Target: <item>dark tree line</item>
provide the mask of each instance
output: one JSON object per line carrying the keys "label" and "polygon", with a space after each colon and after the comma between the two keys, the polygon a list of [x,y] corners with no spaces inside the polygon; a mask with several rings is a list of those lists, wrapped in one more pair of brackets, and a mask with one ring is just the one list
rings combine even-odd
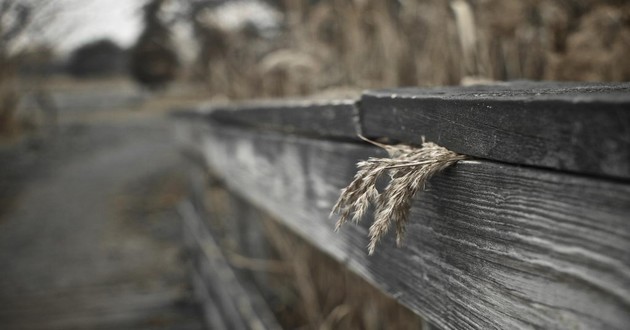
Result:
{"label": "dark tree line", "polygon": [[108,39],[102,39],[85,44],[78,48],[72,53],[68,63],[68,70],[70,74],[79,77],[99,77],[123,73],[125,70],[125,51],[115,43]]}

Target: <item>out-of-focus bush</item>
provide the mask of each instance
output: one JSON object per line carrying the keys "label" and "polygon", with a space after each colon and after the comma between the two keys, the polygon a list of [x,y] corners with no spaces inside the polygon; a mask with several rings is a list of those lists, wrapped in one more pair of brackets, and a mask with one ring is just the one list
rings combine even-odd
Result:
{"label": "out-of-focus bush", "polygon": [[99,77],[110,76],[123,73],[126,68],[126,55],[125,51],[112,41],[108,39],[101,39],[82,45],[73,51],[68,62],[68,69],[69,73],[77,77],[85,78],[86,77]]}

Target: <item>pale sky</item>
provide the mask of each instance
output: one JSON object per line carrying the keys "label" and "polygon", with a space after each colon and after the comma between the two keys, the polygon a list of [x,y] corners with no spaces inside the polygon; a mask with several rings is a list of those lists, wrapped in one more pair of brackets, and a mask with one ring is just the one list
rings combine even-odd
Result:
{"label": "pale sky", "polygon": [[141,25],[141,8],[146,0],[57,0],[61,8],[54,21],[57,28],[51,33],[56,40],[57,49],[63,53],[67,53],[76,47],[88,41],[106,37],[112,39],[121,46],[126,47],[131,45],[140,33]]}
{"label": "pale sky", "polygon": [[[103,38],[109,38],[122,47],[129,47],[135,42],[142,29],[142,7],[148,0],[49,0],[55,2],[60,7],[53,21],[53,25],[46,34],[45,38],[52,40],[56,48],[62,56],[67,54],[77,47],[87,42]],[[275,25],[279,19],[279,14],[260,1],[236,1],[220,7],[215,13],[216,17],[227,29],[234,28],[248,20],[253,22],[262,27],[270,27]],[[186,38],[192,34],[181,26],[175,26],[174,30],[181,55],[185,58],[192,58],[194,54],[194,47]],[[188,50],[192,54],[185,54]]]}

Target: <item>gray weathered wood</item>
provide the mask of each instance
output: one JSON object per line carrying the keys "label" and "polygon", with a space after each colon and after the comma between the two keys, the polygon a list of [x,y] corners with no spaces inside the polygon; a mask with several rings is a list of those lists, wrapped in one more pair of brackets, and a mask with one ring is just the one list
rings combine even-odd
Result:
{"label": "gray weathered wood", "polygon": [[460,153],[481,158],[517,164],[531,165],[597,175],[630,179],[630,83],[613,84],[551,83],[516,82],[489,86],[455,87],[428,89],[396,89],[364,92],[361,102],[361,121],[363,134],[372,137],[385,137],[413,144],[420,144],[423,135],[428,140]]}
{"label": "gray weathered wood", "polygon": [[[252,288],[243,286],[222,253],[219,247],[190,202],[184,202],[180,205],[179,210],[184,222],[188,248],[193,255],[193,283],[196,295],[204,300],[202,304],[206,313],[206,318],[211,325],[219,327],[222,323],[227,329],[281,329],[275,317],[259,293]],[[215,320],[220,315],[221,320]]]}
{"label": "gray weathered wood", "polygon": [[382,154],[381,150],[364,145],[317,140],[217,126],[206,132],[200,145],[208,163],[232,189],[277,217],[293,230],[408,307],[441,328],[450,329],[476,328],[481,329],[551,328],[590,329],[626,329],[630,320],[630,185],[547,170],[522,167],[486,161],[463,161],[432,179],[426,192],[416,195],[405,246],[399,249],[394,247],[393,238],[388,236],[371,258],[366,253],[368,220],[358,226],[348,225],[339,233],[333,233],[334,221],[328,215],[340,189],[350,181],[355,171],[355,161]]}
{"label": "gray weathered wood", "polygon": [[307,100],[300,101],[296,100],[290,101],[271,101],[233,105],[233,106],[220,106],[208,107],[204,109],[209,118],[221,123],[248,127],[266,130],[270,130],[303,135],[325,137],[331,139],[336,138],[357,140],[358,115],[354,100],[321,101]]}

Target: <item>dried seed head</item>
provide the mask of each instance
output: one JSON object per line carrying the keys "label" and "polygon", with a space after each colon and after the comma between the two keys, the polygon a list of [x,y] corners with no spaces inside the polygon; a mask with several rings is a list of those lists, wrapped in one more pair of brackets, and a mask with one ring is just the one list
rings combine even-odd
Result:
{"label": "dried seed head", "polygon": [[[411,207],[412,198],[419,190],[423,189],[427,181],[435,174],[447,168],[465,157],[433,143],[423,141],[422,146],[418,148],[402,144],[390,146],[379,143],[360,137],[365,140],[386,150],[391,158],[373,158],[357,163],[358,170],[353,180],[346,188],[342,189],[341,194],[331,214],[338,213],[340,217],[336,225],[336,231],[351,217],[356,223],[364,216],[370,205],[375,205],[375,219],[369,230],[370,243],[368,249],[370,255],[374,253],[377,244],[387,232],[393,222],[396,228],[396,242],[399,247],[402,243]],[[390,180],[383,192],[379,193],[376,187],[377,180],[384,173],[388,173]]]}

